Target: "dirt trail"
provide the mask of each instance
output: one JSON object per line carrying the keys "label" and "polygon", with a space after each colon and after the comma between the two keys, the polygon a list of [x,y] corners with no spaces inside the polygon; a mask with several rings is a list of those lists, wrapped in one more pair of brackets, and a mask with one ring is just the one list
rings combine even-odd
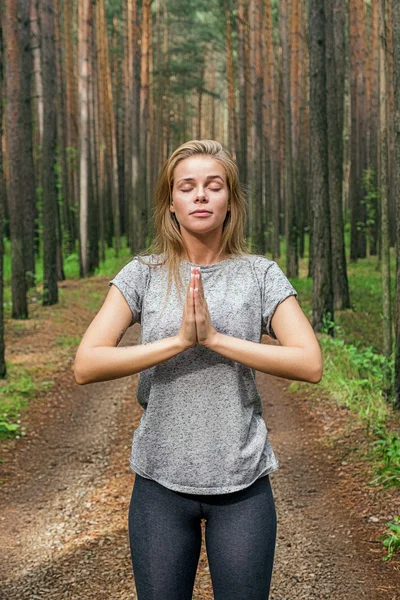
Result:
{"label": "dirt trail", "polygon": [[[80,387],[75,384],[69,367],[57,377],[55,389],[32,403],[28,416],[29,428],[26,438],[5,444],[0,476],[5,483],[0,487],[0,600],[103,600],[136,599],[128,545],[127,514],[134,477],[128,465],[132,435],[139,422],[142,410],[134,398],[138,376]],[[364,597],[373,600],[400,600],[400,561],[397,556],[390,564],[380,561],[383,553],[376,536],[389,516],[398,511],[394,493],[385,504],[366,484],[366,465],[347,456],[351,449],[363,443],[362,429],[346,430],[347,414],[327,401],[287,392],[288,381],[257,373],[257,380],[264,404],[264,416],[281,468],[271,476],[278,517],[278,535],[271,600],[357,600]],[[213,596],[206,555],[203,529],[203,543],[193,596],[194,600],[212,600]],[[123,344],[138,343],[140,329],[136,325],[126,333]],[[328,433],[333,441],[340,435],[341,444],[327,445]]]}

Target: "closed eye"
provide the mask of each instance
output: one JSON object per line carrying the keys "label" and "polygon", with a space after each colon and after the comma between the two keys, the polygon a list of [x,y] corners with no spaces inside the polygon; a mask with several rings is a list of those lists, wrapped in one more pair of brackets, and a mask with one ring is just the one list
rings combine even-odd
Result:
{"label": "closed eye", "polygon": [[[208,188],[212,191],[216,191],[217,192],[221,190],[223,188]],[[193,188],[189,188],[191,189],[180,190],[183,192],[188,192],[192,191]]]}

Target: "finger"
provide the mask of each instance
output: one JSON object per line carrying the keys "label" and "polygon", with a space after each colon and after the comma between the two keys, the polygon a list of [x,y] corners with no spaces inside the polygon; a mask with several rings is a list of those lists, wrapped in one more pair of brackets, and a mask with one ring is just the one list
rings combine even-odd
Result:
{"label": "finger", "polygon": [[191,272],[190,282],[189,285],[191,289],[192,310],[194,311],[195,305],[195,294],[196,296],[195,288],[197,284],[197,281],[195,276],[196,272],[195,271],[196,267],[192,267]]}
{"label": "finger", "polygon": [[194,298],[195,294],[194,291],[195,283],[195,279],[194,274],[191,274],[189,289],[189,307],[190,313],[192,316],[194,309]]}
{"label": "finger", "polygon": [[198,305],[199,307],[203,305],[204,303],[204,292],[201,273],[199,270],[198,277],[197,279],[196,277],[196,287],[198,291],[196,292],[196,296],[198,301]]}
{"label": "finger", "polygon": [[204,299],[204,292],[202,276],[201,272],[199,270],[199,277],[197,281],[197,286],[199,289],[199,293],[200,297]]}
{"label": "finger", "polygon": [[198,304],[198,280],[195,274],[194,279],[194,303],[195,311]]}

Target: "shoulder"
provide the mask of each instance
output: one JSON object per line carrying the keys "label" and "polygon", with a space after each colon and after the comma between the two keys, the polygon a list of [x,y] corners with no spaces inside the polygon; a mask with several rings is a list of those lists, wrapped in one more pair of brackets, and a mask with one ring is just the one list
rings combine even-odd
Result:
{"label": "shoulder", "polygon": [[134,272],[139,273],[144,276],[148,274],[151,268],[164,264],[163,255],[149,254],[137,254],[130,259],[123,267],[122,269],[128,272]]}
{"label": "shoulder", "polygon": [[276,262],[262,255],[252,254],[245,254],[238,259],[248,264],[255,273],[257,277],[262,279],[269,270],[277,267],[279,268]]}
{"label": "shoulder", "polygon": [[113,281],[121,280],[124,279],[127,283],[132,282],[138,283],[142,282],[144,283],[148,277],[149,273],[150,267],[154,262],[153,255],[146,256],[142,255],[135,255],[128,260],[120,269],[115,276]]}
{"label": "shoulder", "polygon": [[166,256],[163,254],[137,254],[133,260],[137,260],[144,267],[148,269],[152,267],[161,266],[166,262]]}
{"label": "shoulder", "polygon": [[266,270],[270,268],[272,265],[277,264],[274,260],[268,258],[262,255],[258,255],[254,254],[255,255],[249,255],[251,261],[255,268],[262,270]]}

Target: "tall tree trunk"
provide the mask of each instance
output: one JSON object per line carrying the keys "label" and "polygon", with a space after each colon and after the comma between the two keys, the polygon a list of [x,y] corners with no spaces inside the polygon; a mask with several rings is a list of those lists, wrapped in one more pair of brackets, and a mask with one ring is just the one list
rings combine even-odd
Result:
{"label": "tall tree trunk", "polygon": [[253,122],[254,154],[252,163],[254,167],[253,178],[254,199],[255,217],[253,229],[254,233],[255,249],[260,254],[265,254],[266,249],[264,232],[266,227],[265,218],[265,188],[263,184],[265,170],[264,165],[263,107],[262,103],[263,95],[262,43],[262,0],[255,0],[255,34],[254,38],[255,48],[255,85],[254,108]]}
{"label": "tall tree trunk", "polygon": [[[370,183],[376,191],[378,183],[378,167],[379,129],[379,19],[378,15],[379,11],[379,0],[371,0],[370,40],[369,47],[369,98],[370,110],[369,133],[368,163],[370,175]],[[369,255],[376,255],[379,235],[378,205],[377,196],[370,199],[371,205],[371,211],[374,217],[372,223],[369,227]]]}
{"label": "tall tree trunk", "polygon": [[334,320],[334,303],[332,279],[331,235],[330,226],[328,164],[328,140],[325,58],[325,18],[324,7],[319,0],[310,0],[309,7],[309,38],[310,70],[310,103],[311,127],[310,136],[313,141],[311,148],[311,184],[313,204],[313,255],[312,325],[315,331],[321,331],[327,318],[328,320],[328,334],[333,335],[333,328],[329,323]]}
{"label": "tall tree trunk", "polygon": [[124,218],[126,226],[127,242],[129,246],[131,222],[132,202],[132,137],[131,133],[132,127],[132,117],[133,87],[134,83],[133,78],[133,51],[132,28],[132,0],[124,0],[124,22],[125,26],[124,33],[124,52],[122,65],[123,69],[123,75],[122,79],[123,83],[123,103],[124,125],[125,133],[124,140]]}
{"label": "tall tree trunk", "polygon": [[125,203],[126,199],[125,192],[124,165],[124,146],[126,133],[125,117],[125,113],[122,109],[123,105],[124,92],[123,87],[123,77],[122,77],[119,58],[120,54],[119,32],[120,24],[118,17],[115,13],[113,19],[112,42],[112,58],[111,62],[112,68],[111,85],[113,101],[113,111],[115,127],[116,161],[117,167],[116,178],[118,186],[118,193],[119,233],[120,237],[124,233],[126,228],[125,219]]}
{"label": "tall tree trunk", "polygon": [[[141,65],[139,43],[139,25],[137,0],[132,0],[132,50],[133,74],[132,123],[131,129],[132,141],[132,153],[131,158],[132,164],[131,168],[132,176],[132,219],[130,227],[130,247],[133,253],[139,250],[140,244],[141,219],[140,170],[140,133],[141,123],[140,119],[141,69]],[[164,37],[164,44],[167,44],[167,34]],[[166,15],[166,5],[165,7],[165,17]],[[167,116],[169,120],[169,112]]]}
{"label": "tall tree trunk", "polygon": [[228,90],[228,112],[229,116],[228,127],[228,146],[234,158],[236,158],[238,146],[237,126],[236,119],[235,101],[234,82],[233,59],[232,41],[231,14],[230,0],[224,0],[225,18],[226,59],[227,86]]}
{"label": "tall tree trunk", "polygon": [[52,305],[58,303],[57,270],[57,195],[55,177],[55,165],[57,140],[56,121],[56,108],[55,104],[57,92],[56,87],[55,33],[54,24],[54,13],[52,0],[39,0],[39,10],[41,17],[41,66],[43,86],[43,109],[44,113],[42,153],[42,166],[43,212],[43,255],[44,272],[43,281],[43,305]]}
{"label": "tall tree trunk", "polygon": [[[394,109],[395,147],[395,184],[396,190],[400,190],[400,3],[396,0],[392,0],[393,43],[394,61]],[[400,196],[397,192],[396,201],[396,285],[396,307],[395,355],[394,401],[396,409],[400,409]]]}
{"label": "tall tree trunk", "polygon": [[0,9],[0,378],[3,379],[7,376],[7,367],[5,357],[4,322],[4,233],[5,205],[6,201],[3,162],[3,147],[1,141],[3,138],[3,104],[5,96],[4,89],[4,73],[3,69],[4,61],[3,34],[3,27],[1,11]]}
{"label": "tall tree trunk", "polygon": [[277,135],[278,187],[277,192],[279,203],[279,230],[278,228],[279,237],[278,254],[275,256],[280,257],[280,236],[285,230],[284,210],[286,203],[286,184],[285,161],[285,127],[284,104],[283,64],[283,55],[281,45],[279,40],[278,44],[276,61],[277,67],[277,112],[278,118]]}
{"label": "tall tree trunk", "polygon": [[165,140],[163,158],[163,162],[169,155],[171,150],[170,145],[171,132],[170,129],[170,90],[168,73],[169,55],[169,42],[168,19],[167,5],[164,2],[164,43],[163,47],[165,76],[164,80],[165,110],[164,123],[165,121]]}
{"label": "tall tree trunk", "polygon": [[300,90],[299,125],[298,160],[299,172],[297,196],[298,209],[297,213],[298,229],[299,254],[302,259],[305,255],[306,237],[306,230],[309,229],[309,173],[310,169],[309,164],[310,147],[309,126],[309,61],[306,32],[308,27],[307,18],[307,7],[304,2],[300,7],[300,48],[299,52],[300,56],[299,60],[300,70]]}
{"label": "tall tree trunk", "polygon": [[147,206],[148,188],[147,183],[148,179],[147,174],[147,155],[149,139],[148,133],[149,129],[149,29],[149,15],[151,4],[151,0],[143,0],[142,7],[142,28],[141,51],[141,75],[140,79],[141,83],[140,92],[140,141],[139,164],[139,196],[136,198],[140,208],[139,211],[140,219],[139,232],[137,243],[141,250],[145,249],[147,244],[147,236],[148,232],[147,227],[148,219]]}
{"label": "tall tree trunk", "polygon": [[98,186],[98,159],[95,119],[95,84],[93,78],[95,61],[94,57],[96,46],[93,31],[93,12],[90,29],[89,64],[88,99],[88,126],[89,166],[90,170],[89,177],[89,209],[88,213],[89,219],[88,229],[89,249],[89,263],[91,272],[99,266],[100,260],[99,236],[100,226],[100,208]]}
{"label": "tall tree trunk", "polygon": [[386,0],[380,0],[379,6],[380,12],[379,16],[380,26],[380,138],[380,178],[381,206],[382,216],[381,223],[382,231],[381,235],[382,243],[381,255],[383,316],[383,352],[388,358],[392,352],[392,331],[391,308],[390,283],[390,250],[389,227],[389,202],[388,151],[388,120],[387,116],[388,98],[387,92],[388,88],[387,41],[386,12]]}
{"label": "tall tree trunk", "polygon": [[256,85],[257,81],[256,68],[256,23],[257,19],[256,0],[249,0],[248,5],[248,72],[249,76],[248,81],[248,128],[247,133],[248,163],[247,167],[248,171],[249,195],[249,226],[251,241],[251,247],[254,252],[259,252],[257,245],[256,224],[258,217],[258,200],[256,186],[257,175],[256,154],[256,129],[257,125],[256,120]]}
{"label": "tall tree trunk", "polygon": [[60,0],[54,0],[54,17],[55,37],[56,59],[56,88],[57,92],[56,101],[57,128],[58,143],[58,159],[59,167],[58,184],[61,191],[61,199],[62,217],[61,219],[60,202],[57,202],[57,280],[60,281],[65,279],[63,267],[63,246],[64,230],[68,231],[67,224],[67,215],[65,210],[68,191],[66,144],[66,130],[65,81],[63,63],[61,26],[61,11]]}
{"label": "tall tree trunk", "polygon": [[[252,235],[252,201],[251,192],[252,172],[250,168],[253,151],[251,139],[251,125],[253,117],[253,104],[252,95],[253,87],[252,65],[254,65],[251,49],[251,10],[251,0],[245,0],[244,20],[245,24],[244,33],[244,50],[245,56],[244,60],[245,76],[246,110],[246,127],[245,131],[246,139],[246,182],[248,193],[248,210],[246,228],[246,236],[250,239]],[[222,111],[222,106],[219,102],[218,109],[218,113]],[[222,122],[222,118],[218,118],[219,127]]]}
{"label": "tall tree trunk", "polygon": [[33,68],[36,92],[36,102],[39,132],[39,144],[42,145],[43,129],[43,90],[41,74],[40,43],[40,33],[37,0],[31,0],[30,5],[31,42],[32,48]]}
{"label": "tall tree trunk", "polygon": [[80,246],[81,276],[87,276],[90,271],[89,257],[88,232],[89,190],[89,180],[90,176],[89,159],[89,120],[88,116],[89,72],[89,37],[91,0],[83,0],[79,5],[79,55],[80,59],[79,72],[79,84],[80,140]]}
{"label": "tall tree trunk", "polygon": [[[98,62],[96,52],[94,49],[92,55],[92,65],[91,69],[92,77],[93,99],[93,106],[92,110],[93,114],[93,129],[94,127],[92,154],[95,158],[96,177],[95,192],[97,199],[98,212],[99,234],[99,247],[100,260],[104,262],[106,255],[106,234],[105,215],[106,211],[105,206],[106,201],[105,188],[103,132],[103,110],[102,97],[100,93],[100,84],[98,72]],[[96,32],[96,13],[94,10],[93,19],[93,32]],[[96,49],[96,41],[94,33],[93,36],[93,48]]]}
{"label": "tall tree trunk", "polygon": [[[301,33],[300,29],[301,23],[300,0],[291,0],[290,18],[289,19],[290,42],[289,46],[290,82],[291,120],[292,157],[293,165],[293,208],[295,221],[298,226],[300,224],[299,213],[300,203],[301,173],[299,161],[300,154],[299,145],[300,109],[300,91],[301,87],[300,70],[300,37]],[[299,231],[299,237],[303,235]],[[296,248],[298,242],[296,238]]]}
{"label": "tall tree trunk", "polygon": [[[326,40],[325,58],[327,87],[326,91],[327,107],[327,124],[329,187],[329,196],[331,228],[332,262],[334,301],[335,309],[339,310],[350,307],[350,301],[345,250],[343,214],[342,209],[343,150],[343,132],[341,128],[343,124],[343,96],[341,103],[338,94],[343,91],[342,81],[338,82],[338,71],[336,66],[342,56],[341,51],[336,58],[335,50],[334,9],[331,0],[325,0]],[[343,70],[340,65],[339,72]]]}
{"label": "tall tree trunk", "polygon": [[238,75],[239,97],[239,134],[237,154],[237,160],[239,171],[240,180],[243,185],[247,185],[247,97],[246,90],[245,67],[246,58],[245,45],[245,8],[244,4],[245,0],[237,0],[237,61]]}
{"label": "tall tree trunk", "polygon": [[[32,118],[33,122],[32,129],[33,153],[33,157],[35,173],[35,181],[39,183],[41,175],[40,172],[41,167],[40,152],[42,146],[43,128],[43,90],[41,73],[40,42],[40,30],[38,8],[38,0],[32,0],[30,3],[30,41],[32,52],[32,68],[33,88],[32,92],[33,104],[33,114]],[[40,252],[40,241],[36,232],[34,243],[35,245],[35,251]],[[35,204],[35,217],[37,214],[37,207]]]}
{"label": "tall tree trunk", "polygon": [[30,10],[29,3],[25,0],[18,0],[18,21],[20,25],[21,72],[22,99],[21,97],[22,109],[23,142],[22,149],[22,169],[20,175],[23,181],[24,211],[24,256],[27,285],[28,289],[35,285],[35,219],[37,215],[36,208],[36,190],[35,173],[33,159],[33,143],[31,74],[33,70],[30,33]]}
{"label": "tall tree trunk", "polygon": [[350,66],[351,114],[351,150],[350,187],[349,191],[351,211],[351,260],[366,257],[366,246],[365,225],[366,221],[365,188],[363,181],[364,174],[368,166],[367,161],[367,144],[365,143],[367,130],[367,111],[365,71],[366,63],[366,20],[364,0],[355,0],[349,3],[350,37]]}
{"label": "tall tree trunk", "polygon": [[149,38],[148,51],[148,69],[149,73],[148,88],[149,115],[147,153],[147,163],[146,170],[148,174],[147,178],[148,182],[147,207],[147,213],[148,217],[147,226],[148,238],[153,239],[153,220],[149,218],[152,213],[153,207],[152,201],[153,197],[154,165],[152,161],[154,142],[154,100],[153,96],[154,90],[153,65],[153,24],[151,4],[148,13],[148,34]]}
{"label": "tall tree trunk", "polygon": [[271,233],[270,248],[273,258],[279,257],[279,201],[278,188],[279,164],[276,158],[278,149],[277,146],[277,94],[275,82],[275,53],[273,33],[272,11],[271,0],[264,0],[264,26],[265,48],[265,83],[264,87],[265,93],[265,103],[267,111],[265,120],[268,158],[266,165],[269,170],[269,187],[268,192],[270,201],[267,205],[267,220],[269,216],[270,225],[266,224]]}
{"label": "tall tree trunk", "polygon": [[[152,85],[154,130],[157,133],[152,135],[151,152],[150,179],[150,201],[153,202],[154,194],[161,161],[161,155],[162,135],[161,135],[163,119],[162,113],[163,109],[163,79],[161,75],[163,58],[162,53],[162,41],[161,32],[162,10],[161,1],[157,0],[156,5],[156,44],[155,69],[159,74],[156,80],[153,77],[153,82],[157,82],[156,88]],[[186,97],[182,95],[182,100],[183,108],[182,112],[184,125],[183,130],[184,139],[186,139]],[[153,238],[153,222],[151,219],[151,234]]]}
{"label": "tall tree trunk", "polygon": [[67,239],[68,243],[68,254],[74,253],[77,236],[75,213],[77,206],[78,199],[77,190],[78,187],[77,178],[78,130],[77,101],[74,73],[74,65],[72,43],[72,10],[73,0],[64,0],[64,30],[65,50],[66,72],[66,130],[68,193],[65,199],[66,203],[66,214],[68,218],[66,222],[68,233]]}
{"label": "tall tree trunk", "polygon": [[284,152],[285,162],[284,162],[286,186],[285,227],[287,249],[286,254],[287,258],[286,271],[289,277],[297,277],[298,273],[298,263],[297,230],[294,197],[294,180],[292,146],[292,129],[291,106],[289,42],[288,34],[289,26],[289,0],[282,0],[279,4],[279,26],[282,51],[283,81],[284,105]]}
{"label": "tall tree trunk", "polygon": [[24,136],[22,88],[22,61],[18,28],[18,0],[5,0],[3,10],[3,26],[5,54],[6,109],[8,178],[7,185],[7,194],[10,223],[11,261],[12,315],[12,319],[24,319],[28,318],[27,290],[24,255],[25,250],[24,245],[25,234],[24,223],[25,200],[24,189],[24,182],[21,176],[22,171]]}
{"label": "tall tree trunk", "polygon": [[107,29],[105,15],[105,0],[99,0],[98,5],[97,18],[96,22],[99,35],[97,49],[100,57],[102,78],[102,92],[104,95],[104,105],[105,127],[106,141],[107,175],[111,198],[113,227],[114,247],[117,257],[120,249],[120,218],[119,203],[118,180],[118,165],[116,135],[115,116],[113,108],[113,94],[111,80],[111,75]]}
{"label": "tall tree trunk", "polygon": [[[389,154],[388,158],[389,214],[390,246],[394,246],[395,242],[396,196],[398,192],[394,184],[395,158],[394,139],[395,135],[393,118],[388,118],[388,150]],[[387,13],[387,70],[388,82],[387,86],[388,108],[388,115],[392,116],[394,113],[394,83],[393,38],[392,11],[392,3],[386,1]]]}

